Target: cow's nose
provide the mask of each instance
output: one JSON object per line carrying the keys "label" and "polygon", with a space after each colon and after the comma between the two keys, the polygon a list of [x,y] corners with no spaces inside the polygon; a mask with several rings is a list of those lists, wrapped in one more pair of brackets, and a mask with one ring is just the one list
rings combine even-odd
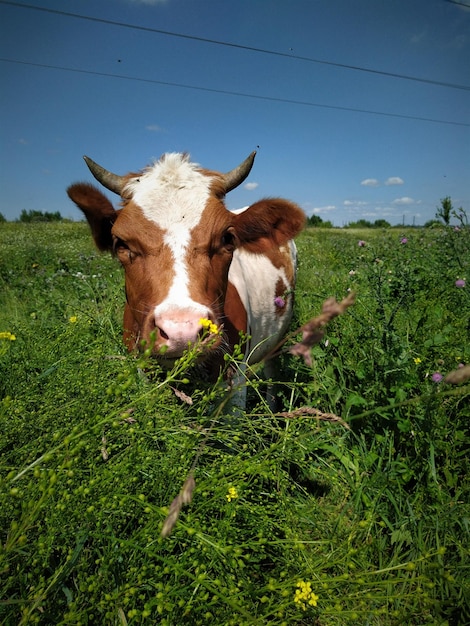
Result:
{"label": "cow's nose", "polygon": [[202,334],[203,328],[201,324],[201,317],[190,312],[180,312],[169,315],[155,317],[155,326],[159,334],[159,344],[167,347],[167,356],[180,356],[188,346],[194,344]]}

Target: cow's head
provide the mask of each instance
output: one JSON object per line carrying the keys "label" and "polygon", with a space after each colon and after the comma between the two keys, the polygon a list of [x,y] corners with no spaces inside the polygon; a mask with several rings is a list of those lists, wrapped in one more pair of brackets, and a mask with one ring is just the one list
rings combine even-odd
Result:
{"label": "cow's head", "polygon": [[[303,227],[304,217],[299,208],[285,200],[274,199],[259,201],[240,214],[229,212],[224,205],[224,195],[243,182],[250,172],[255,156],[254,152],[238,167],[226,174],[206,170],[191,162],[186,154],[164,154],[161,159],[140,173],[117,176],[85,157],[86,162],[95,178],[107,188],[121,196],[121,209],[115,210],[109,200],[95,187],[86,183],[77,183],[68,188],[68,195],[84,213],[90,225],[98,249],[109,251],[117,256],[125,271],[126,299],[124,318],[124,339],[130,349],[144,342],[149,346],[151,334],[155,337],[154,350],[158,355],[165,346],[164,360],[177,359],[187,347],[200,339],[204,332],[200,319],[209,320],[220,328],[224,326],[224,306],[230,265],[235,248],[242,247],[254,253],[267,254],[293,237]],[[213,350],[222,339],[217,334],[208,344]]]}

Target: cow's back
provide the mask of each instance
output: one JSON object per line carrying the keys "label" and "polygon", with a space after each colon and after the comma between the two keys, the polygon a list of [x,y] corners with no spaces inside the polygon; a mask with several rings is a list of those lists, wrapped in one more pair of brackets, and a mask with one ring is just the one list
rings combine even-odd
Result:
{"label": "cow's back", "polygon": [[[291,240],[284,245],[270,251],[270,254],[249,252],[241,248],[235,250],[229,273],[229,282],[236,290],[235,298],[242,304],[246,315],[246,332],[250,337],[247,349],[247,362],[252,363],[259,362],[279,343],[287,330],[292,319],[293,303],[293,293],[297,262],[297,253],[295,243]],[[231,290],[227,294],[226,307],[229,312],[231,305],[230,298]]]}

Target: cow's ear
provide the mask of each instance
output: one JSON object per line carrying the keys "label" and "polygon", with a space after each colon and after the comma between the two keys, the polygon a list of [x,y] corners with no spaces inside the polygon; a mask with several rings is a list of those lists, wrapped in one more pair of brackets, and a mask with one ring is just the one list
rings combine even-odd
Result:
{"label": "cow's ear", "polygon": [[257,245],[262,248],[267,244],[283,245],[298,234],[305,225],[306,217],[303,211],[295,204],[287,200],[275,198],[270,198],[259,201],[237,215],[235,229],[241,245],[250,249],[256,250]]}
{"label": "cow's ear", "polygon": [[98,189],[92,185],[87,183],[79,183],[71,185],[67,190],[67,193],[70,198],[84,214],[90,226],[95,243],[98,248],[103,251],[112,251],[112,240],[111,229],[118,213],[113,207],[111,203],[105,195]]}

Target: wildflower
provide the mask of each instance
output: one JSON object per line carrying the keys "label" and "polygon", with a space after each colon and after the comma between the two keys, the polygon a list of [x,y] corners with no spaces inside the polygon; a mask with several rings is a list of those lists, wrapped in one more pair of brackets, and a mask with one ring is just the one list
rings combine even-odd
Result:
{"label": "wildflower", "polygon": [[77,322],[77,316],[70,316],[69,318],[69,322],[73,324]]}
{"label": "wildflower", "polygon": [[220,334],[220,330],[216,324],[210,320],[206,318],[200,318],[199,322],[202,327],[208,330],[210,334]]}
{"label": "wildflower", "polygon": [[442,381],[443,377],[443,376],[440,372],[436,372],[432,374],[431,378],[433,382],[438,383]]}
{"label": "wildflower", "polygon": [[354,276],[356,273],[356,271],[354,270],[350,270],[349,273],[350,276]]}
{"label": "wildflower", "polygon": [[358,242],[358,246],[360,247],[364,247],[366,244],[367,243],[363,240],[359,240]]}
{"label": "wildflower", "polygon": [[455,281],[455,286],[458,288],[464,288],[466,284],[466,281],[463,279],[459,279]]}
{"label": "wildflower", "polygon": [[402,237],[400,240],[401,245],[402,244],[406,244],[408,243],[408,239],[406,237]]}
{"label": "wildflower", "polygon": [[16,340],[16,336],[12,333],[8,331],[2,331],[4,332],[0,332],[0,339],[6,339],[4,340],[14,341]]}
{"label": "wildflower", "polygon": [[286,303],[283,297],[279,296],[278,296],[274,299],[274,303],[277,308],[284,308],[286,304]]}
{"label": "wildflower", "polygon": [[[7,341],[14,341],[16,340],[16,336],[12,333],[8,331],[2,331],[4,332],[0,332],[0,341],[3,339]],[[8,349],[7,347],[4,343],[0,348],[0,355],[4,355],[7,351]]]}
{"label": "wildflower", "polygon": [[415,358],[414,359],[414,363],[417,364],[421,363],[422,362],[421,358],[417,357]]}
{"label": "wildflower", "polygon": [[238,498],[238,493],[235,487],[231,486],[233,487],[229,487],[228,492],[226,495],[228,502],[230,502],[235,499]]}
{"label": "wildflower", "polygon": [[317,606],[318,596],[312,592],[311,587],[311,583],[308,581],[298,581],[296,585],[297,589],[295,590],[294,601],[295,603],[299,604],[304,611],[308,608],[308,605],[313,606]]}

